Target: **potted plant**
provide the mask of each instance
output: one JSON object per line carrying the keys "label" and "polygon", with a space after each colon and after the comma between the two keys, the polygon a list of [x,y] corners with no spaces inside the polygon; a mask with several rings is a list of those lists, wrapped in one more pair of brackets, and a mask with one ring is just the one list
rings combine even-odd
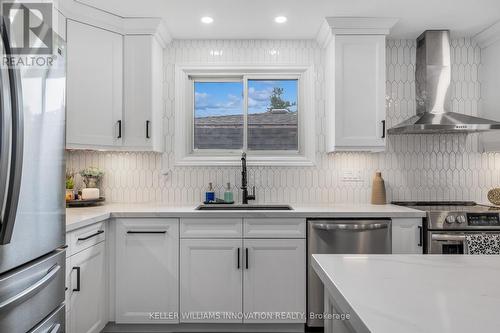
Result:
{"label": "potted plant", "polygon": [[66,201],[69,201],[74,199],[74,172],[71,172],[67,171],[66,174],[65,186],[66,188],[66,193],[65,195]]}
{"label": "potted plant", "polygon": [[86,188],[99,188],[100,180],[101,182],[102,176],[105,174],[99,168],[95,167],[89,167],[85,169],[80,171],[80,174],[83,179],[83,181],[85,184]]}

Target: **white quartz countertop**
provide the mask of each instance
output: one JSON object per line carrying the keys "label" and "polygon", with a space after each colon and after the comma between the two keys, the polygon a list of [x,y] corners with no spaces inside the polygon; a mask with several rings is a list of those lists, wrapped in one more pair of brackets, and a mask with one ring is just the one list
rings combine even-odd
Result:
{"label": "white quartz countertop", "polygon": [[257,218],[274,217],[328,218],[346,218],[353,217],[357,218],[370,217],[382,217],[401,218],[424,217],[425,213],[421,211],[399,206],[393,205],[349,204],[334,204],[326,206],[298,206],[292,205],[294,210],[288,211],[254,211],[250,210],[228,211],[203,211],[195,210],[196,206],[170,206],[162,204],[149,203],[145,204],[107,204],[95,207],[66,208],[66,225],[67,231],[69,231],[113,217],[168,217],[172,218],[193,217],[253,217]]}
{"label": "white quartz countertop", "polygon": [[336,295],[334,302],[355,317],[351,320],[361,321],[362,332],[383,333],[401,333],[426,332],[424,333],[496,332],[500,331],[500,256],[438,255],[337,255],[319,254],[313,256],[313,267],[331,295]]}

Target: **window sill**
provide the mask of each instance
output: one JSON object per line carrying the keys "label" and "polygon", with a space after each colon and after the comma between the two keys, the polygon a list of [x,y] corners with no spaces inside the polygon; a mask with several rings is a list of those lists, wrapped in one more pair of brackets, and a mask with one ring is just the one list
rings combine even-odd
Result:
{"label": "window sill", "polygon": [[[247,155],[247,165],[252,166],[272,166],[295,167],[295,166],[306,167],[315,165],[315,161],[303,156],[298,155],[296,156],[277,156]],[[241,166],[241,156],[213,156],[191,155],[180,159],[176,160],[175,165],[178,166]]]}

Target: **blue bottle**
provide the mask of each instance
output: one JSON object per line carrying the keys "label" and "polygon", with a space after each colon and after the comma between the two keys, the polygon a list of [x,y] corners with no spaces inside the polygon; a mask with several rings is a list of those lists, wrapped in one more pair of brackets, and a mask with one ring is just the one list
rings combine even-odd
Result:
{"label": "blue bottle", "polygon": [[213,189],[213,185],[210,181],[208,189],[205,194],[205,203],[208,203],[215,202],[215,193]]}

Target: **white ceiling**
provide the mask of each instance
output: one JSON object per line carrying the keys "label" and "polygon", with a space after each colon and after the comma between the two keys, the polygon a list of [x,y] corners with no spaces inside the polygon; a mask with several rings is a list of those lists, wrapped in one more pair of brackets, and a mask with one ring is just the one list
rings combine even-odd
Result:
{"label": "white ceiling", "polygon": [[[500,0],[77,0],[125,17],[163,17],[173,38],[180,39],[302,39],[315,38],[324,17],[333,16],[382,17],[394,17],[400,19],[390,35],[395,38],[416,38],[424,29],[450,29],[455,36],[473,35],[500,20]],[[274,22],[273,18],[279,15],[288,16],[288,22],[280,25]],[[202,24],[199,19],[203,16],[212,16],[215,21],[209,25]]]}

